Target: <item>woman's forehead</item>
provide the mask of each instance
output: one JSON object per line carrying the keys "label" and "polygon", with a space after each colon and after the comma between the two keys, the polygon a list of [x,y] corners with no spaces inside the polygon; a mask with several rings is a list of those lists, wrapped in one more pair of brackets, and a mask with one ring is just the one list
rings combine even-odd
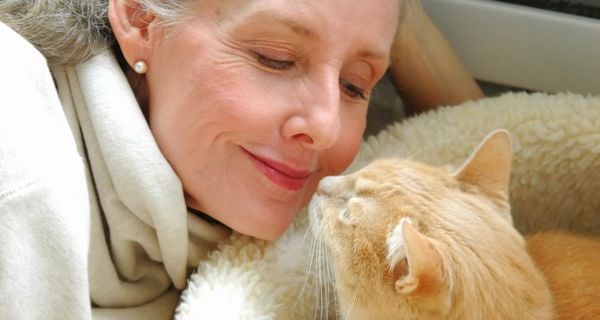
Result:
{"label": "woman's forehead", "polygon": [[239,28],[249,29],[262,26],[272,30],[285,30],[303,38],[320,40],[330,37],[346,37],[345,41],[352,41],[353,37],[367,41],[374,54],[387,53],[395,32],[399,14],[399,5],[397,0],[371,0],[367,1],[345,0],[244,0],[231,0],[227,1],[214,1],[216,6],[214,11],[218,16],[219,23],[234,29]]}

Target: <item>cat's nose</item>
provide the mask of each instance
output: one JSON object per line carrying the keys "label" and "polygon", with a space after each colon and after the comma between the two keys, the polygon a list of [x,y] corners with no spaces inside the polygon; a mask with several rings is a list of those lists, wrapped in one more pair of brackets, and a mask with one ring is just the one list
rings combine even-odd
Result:
{"label": "cat's nose", "polygon": [[333,192],[340,183],[343,177],[341,176],[329,176],[325,177],[319,182],[318,191],[322,193],[329,194]]}

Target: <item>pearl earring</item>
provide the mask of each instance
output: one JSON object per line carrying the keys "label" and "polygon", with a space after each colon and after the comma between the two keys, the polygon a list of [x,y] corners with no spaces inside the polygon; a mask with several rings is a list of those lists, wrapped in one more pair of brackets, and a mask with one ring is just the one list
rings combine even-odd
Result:
{"label": "pearl earring", "polygon": [[142,60],[137,60],[139,61],[135,62],[133,68],[135,72],[139,74],[143,74],[146,73],[147,69],[147,67],[146,63]]}

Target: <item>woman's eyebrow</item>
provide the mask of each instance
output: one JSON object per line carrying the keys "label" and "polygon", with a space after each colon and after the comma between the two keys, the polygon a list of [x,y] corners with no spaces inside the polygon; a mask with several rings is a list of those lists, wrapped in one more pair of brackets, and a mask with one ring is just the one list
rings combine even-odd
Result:
{"label": "woman's eyebrow", "polygon": [[286,27],[291,31],[296,34],[305,38],[313,39],[317,39],[318,37],[317,33],[313,30],[304,24],[303,24],[296,19],[282,15],[278,15],[270,11],[259,11],[254,13],[248,18],[248,22],[266,24],[270,25],[274,23]]}
{"label": "woman's eyebrow", "polygon": [[380,60],[384,60],[390,62],[390,57],[389,53],[386,52],[388,51],[379,50],[381,51],[374,50],[370,50],[366,49],[368,50],[363,50],[358,53],[358,56],[364,58],[369,59]]}
{"label": "woman's eyebrow", "polygon": [[[320,37],[318,32],[314,29],[310,28],[306,23],[302,23],[298,18],[294,16],[292,17],[284,15],[265,9],[266,10],[259,10],[252,13],[246,18],[242,25],[246,26],[249,24],[259,24],[273,29],[282,26],[297,35],[310,40],[319,40]],[[364,49],[357,53],[359,57],[371,60],[380,60],[387,64],[386,65],[390,63],[389,51],[384,48],[380,48],[376,45],[371,45],[368,49]]]}

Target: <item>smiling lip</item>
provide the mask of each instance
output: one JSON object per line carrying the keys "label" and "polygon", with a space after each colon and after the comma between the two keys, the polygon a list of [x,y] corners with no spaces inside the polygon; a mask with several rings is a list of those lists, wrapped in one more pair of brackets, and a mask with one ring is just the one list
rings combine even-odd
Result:
{"label": "smiling lip", "polygon": [[283,188],[294,191],[298,190],[304,187],[312,172],[308,170],[300,170],[292,168],[280,162],[257,156],[248,151],[243,149],[249,156],[259,171],[275,184]]}

